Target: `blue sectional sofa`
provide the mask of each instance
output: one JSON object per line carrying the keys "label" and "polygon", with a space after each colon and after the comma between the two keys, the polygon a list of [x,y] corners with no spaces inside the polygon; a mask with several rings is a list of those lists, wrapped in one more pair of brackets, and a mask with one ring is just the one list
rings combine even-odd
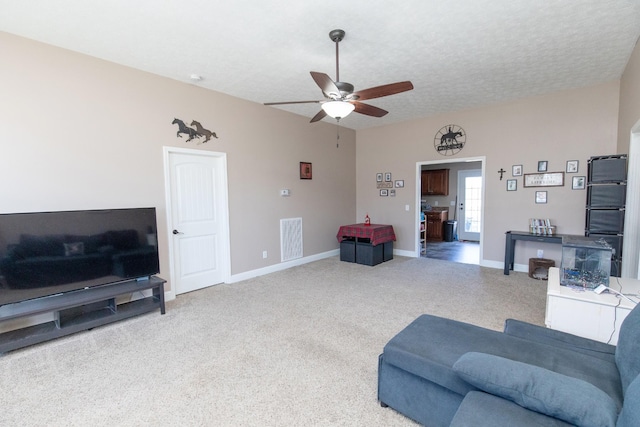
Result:
{"label": "blue sectional sofa", "polygon": [[423,425],[436,427],[491,426],[609,426],[623,427],[640,426],[640,307],[635,307],[622,324],[617,347],[514,320],[507,320],[504,331],[499,332],[452,320],[429,315],[421,315],[388,342],[379,358],[378,385],[378,399],[382,406],[388,406]]}

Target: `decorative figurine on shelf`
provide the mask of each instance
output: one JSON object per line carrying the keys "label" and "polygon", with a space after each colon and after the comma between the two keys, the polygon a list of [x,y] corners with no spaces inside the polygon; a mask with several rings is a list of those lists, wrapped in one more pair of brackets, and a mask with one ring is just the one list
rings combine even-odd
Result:
{"label": "decorative figurine on shelf", "polygon": [[371,225],[370,218],[368,215],[369,214],[366,214],[364,224],[365,226],[369,226]]}

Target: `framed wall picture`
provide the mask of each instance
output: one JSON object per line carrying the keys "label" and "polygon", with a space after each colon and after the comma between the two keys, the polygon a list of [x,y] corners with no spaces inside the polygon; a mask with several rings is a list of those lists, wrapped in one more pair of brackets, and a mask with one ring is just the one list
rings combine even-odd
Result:
{"label": "framed wall picture", "polygon": [[578,171],[579,161],[577,160],[571,160],[566,162],[566,173],[577,173]]}
{"label": "framed wall picture", "polygon": [[546,204],[547,202],[547,191],[536,191],[535,196],[535,203],[538,204]]}
{"label": "framed wall picture", "polygon": [[546,172],[547,170],[548,165],[548,161],[538,161],[538,165],[537,170],[539,172]]}
{"label": "framed wall picture", "polygon": [[388,191],[390,190],[386,189],[381,189],[380,192],[380,196],[384,197],[388,196]]}
{"label": "framed wall picture", "polygon": [[512,176],[522,176],[523,172],[523,168],[522,165],[513,165],[512,168]]}
{"label": "framed wall picture", "polygon": [[392,180],[392,174],[390,172],[386,172],[388,173],[385,173],[385,182],[391,182]]}
{"label": "framed wall picture", "polygon": [[581,190],[585,189],[586,176],[576,176],[572,178],[572,189],[575,190]]}
{"label": "framed wall picture", "polygon": [[507,182],[507,191],[516,191],[517,189],[517,180],[515,179],[508,179]]}
{"label": "framed wall picture", "polygon": [[396,180],[395,183],[395,187],[398,188],[404,188],[404,180]]}
{"label": "framed wall picture", "polygon": [[544,173],[524,174],[524,178],[523,187],[534,187],[557,186],[564,186],[564,172],[550,172],[548,173]]}
{"label": "framed wall picture", "polygon": [[376,176],[376,182],[383,182],[383,173],[377,173]]}
{"label": "framed wall picture", "polygon": [[312,163],[308,162],[300,162],[300,179],[307,179],[311,180],[312,178]]}

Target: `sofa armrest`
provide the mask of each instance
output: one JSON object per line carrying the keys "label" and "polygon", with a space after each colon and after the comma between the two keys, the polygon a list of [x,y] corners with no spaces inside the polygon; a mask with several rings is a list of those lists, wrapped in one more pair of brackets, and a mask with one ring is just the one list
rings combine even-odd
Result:
{"label": "sofa armrest", "polygon": [[505,323],[504,333],[513,336],[527,340],[556,347],[563,348],[609,361],[613,361],[616,347],[608,344],[586,338],[524,322],[513,319],[507,319]]}
{"label": "sofa armrest", "polygon": [[465,397],[453,418],[450,427],[511,427],[515,426],[524,427],[530,426],[567,427],[572,426],[561,420],[547,416],[543,414],[526,409],[511,401],[486,393],[479,391],[471,391]]}

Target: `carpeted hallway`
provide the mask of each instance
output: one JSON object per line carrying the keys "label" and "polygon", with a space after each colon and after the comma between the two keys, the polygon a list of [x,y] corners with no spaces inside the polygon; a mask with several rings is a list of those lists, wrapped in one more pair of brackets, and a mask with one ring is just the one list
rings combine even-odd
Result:
{"label": "carpeted hallway", "polygon": [[504,277],[502,270],[430,259],[399,257],[374,267],[342,262],[334,257],[230,285],[220,285],[183,295],[168,303],[166,316],[153,313],[0,356],[0,425],[15,426],[159,425],[168,426],[411,426],[415,423],[377,403],[377,357],[388,340],[422,312],[444,316],[499,330],[509,316],[542,325],[544,320],[546,283],[516,272]]}

